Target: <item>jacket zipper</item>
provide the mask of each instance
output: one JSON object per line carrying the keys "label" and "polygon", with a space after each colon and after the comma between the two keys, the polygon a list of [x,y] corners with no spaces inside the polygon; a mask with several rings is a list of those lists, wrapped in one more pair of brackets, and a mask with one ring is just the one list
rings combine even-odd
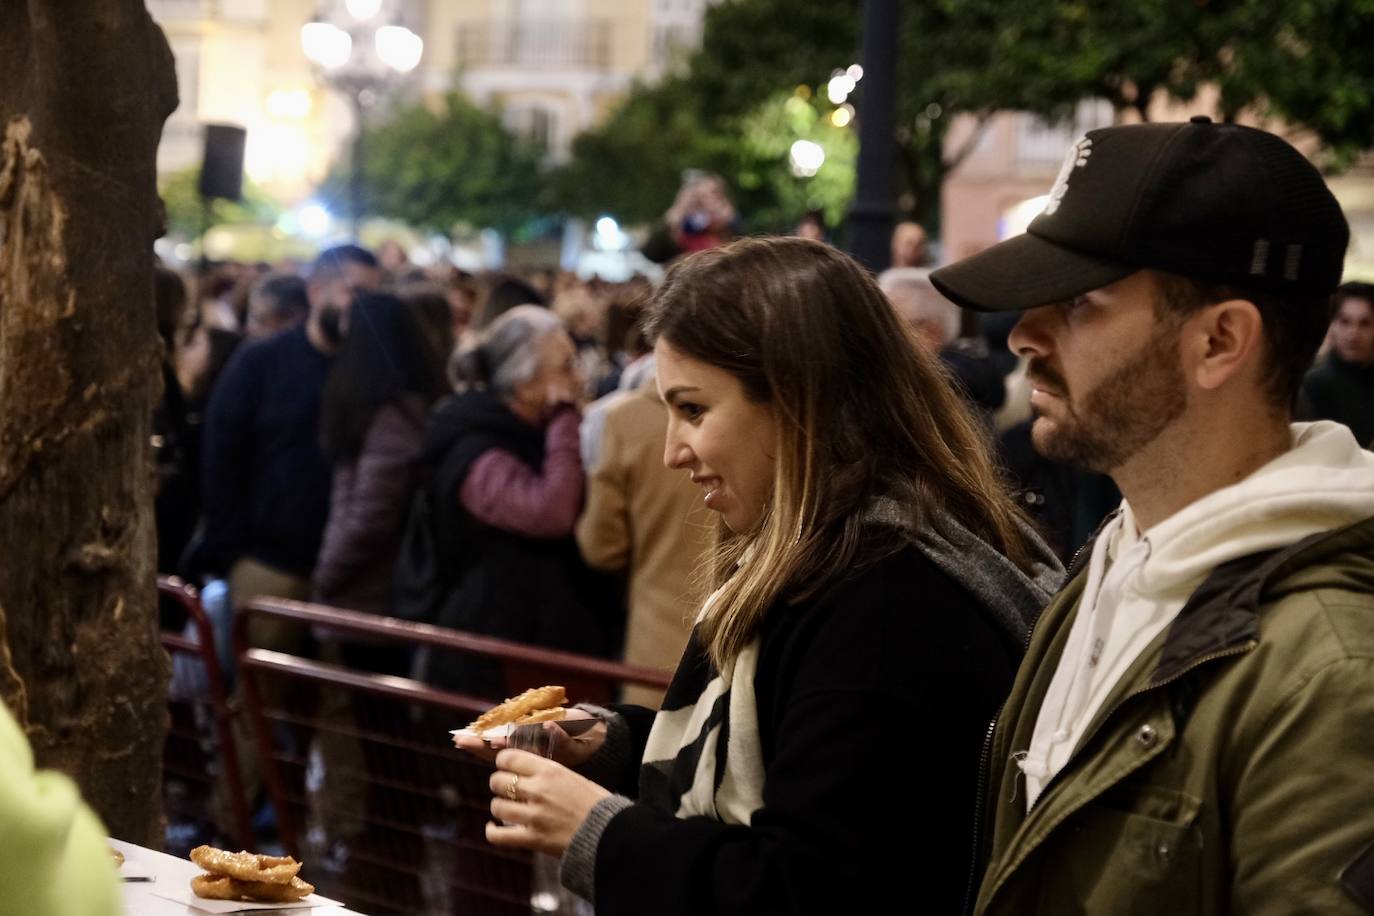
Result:
{"label": "jacket zipper", "polygon": [[981,847],[981,825],[986,798],[987,784],[991,760],[991,752],[994,733],[1001,709],[987,727],[980,757],[976,792],[972,836],[970,869],[966,886],[965,901],[963,912],[968,916],[973,914],[978,886],[979,866],[983,859]]}
{"label": "jacket zipper", "polygon": [[[978,887],[979,866],[983,859],[981,847],[981,825],[984,818],[984,809],[986,801],[993,740],[997,724],[1003,710],[999,710],[987,727],[980,756],[975,796],[975,806],[972,835],[973,839],[969,874],[966,888],[964,912],[967,916],[973,915]],[[1023,659],[1028,650],[1043,612],[1029,626],[1023,645]],[[1075,562],[1085,547],[1080,547],[1073,557]]]}
{"label": "jacket zipper", "polygon": [[[969,874],[966,886],[964,913],[968,916],[972,916],[975,907],[978,888],[979,866],[983,859],[981,847],[981,825],[983,820],[994,733],[1003,709],[999,709],[986,729],[979,765],[975,796],[975,806],[972,835],[973,839]],[[1085,551],[1095,540],[1097,535],[1105,524],[1105,520],[1088,540],[1076,550],[1067,568],[1064,584],[1069,582],[1077,572],[1079,560]],[[1043,613],[1040,613],[1029,627],[1023,643],[1023,660],[1028,650]]]}
{"label": "jacket zipper", "polygon": [[[1258,640],[1250,639],[1243,643],[1195,658],[1190,664],[1166,680],[1155,684],[1147,685],[1130,693],[1118,701],[1101,720],[1105,724],[1123,706],[1129,701],[1145,693],[1168,686],[1202,665],[1215,660],[1249,652],[1258,644]],[[1072,756],[1042,788],[1035,802],[1028,811],[1028,815],[1073,761]]]}

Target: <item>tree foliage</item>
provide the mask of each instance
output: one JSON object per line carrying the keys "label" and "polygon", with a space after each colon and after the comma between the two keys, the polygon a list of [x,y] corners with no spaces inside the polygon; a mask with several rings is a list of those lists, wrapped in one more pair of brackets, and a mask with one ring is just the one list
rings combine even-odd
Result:
{"label": "tree foliage", "polygon": [[[365,213],[402,220],[425,230],[448,234],[458,226],[490,227],[511,232],[537,214],[540,191],[540,150],[506,131],[497,114],[476,107],[458,93],[448,93],[433,107],[422,104],[404,108],[383,123],[369,126],[364,135],[365,160],[363,194]],[[351,162],[346,154],[335,166],[325,184],[324,195],[339,213],[348,211]]]}
{"label": "tree foliage", "polygon": [[[1218,87],[1222,117],[1234,118],[1245,112],[1275,116],[1313,133],[1344,160],[1374,144],[1374,0],[1132,0],[904,0],[900,5],[896,148],[899,180],[906,209],[918,219],[934,220],[944,177],[973,144],[950,150],[946,132],[956,113],[985,119],[1000,109],[1026,110],[1052,120],[1069,118],[1080,100],[1099,98],[1143,118],[1156,93],[1189,102],[1205,84]],[[565,178],[573,176],[574,193],[558,196],[576,210],[598,192],[611,196],[626,219],[650,219],[663,211],[676,189],[681,167],[704,167],[720,171],[741,197],[741,212],[799,215],[800,200],[786,198],[787,183],[780,179],[754,180],[769,161],[750,157],[748,136],[757,142],[768,107],[799,84],[816,90],[839,68],[860,59],[862,0],[799,4],[788,0],[724,0],[706,11],[703,42],[683,73],[652,87],[639,86],[607,124],[578,140]],[[773,160],[771,169],[783,176],[786,162]],[[862,81],[856,99],[862,117]]]}
{"label": "tree foliage", "polygon": [[[159,182],[159,192],[165,208],[167,234],[188,239],[198,237],[204,229],[204,207],[198,189],[199,169],[194,167],[162,176]],[[243,200],[236,202],[217,198],[211,203],[210,216],[211,225],[230,223],[272,224],[281,214],[281,207],[271,196],[246,177],[243,186]]]}

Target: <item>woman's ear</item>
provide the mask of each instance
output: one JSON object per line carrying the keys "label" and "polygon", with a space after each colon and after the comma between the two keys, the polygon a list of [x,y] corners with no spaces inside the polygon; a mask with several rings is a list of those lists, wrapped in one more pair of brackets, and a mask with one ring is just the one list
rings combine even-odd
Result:
{"label": "woman's ear", "polygon": [[1203,308],[1190,323],[1195,325],[1190,338],[1195,344],[1191,354],[1192,360],[1191,373],[1196,384],[1205,391],[1219,389],[1262,358],[1264,326],[1258,308],[1249,300],[1231,299]]}

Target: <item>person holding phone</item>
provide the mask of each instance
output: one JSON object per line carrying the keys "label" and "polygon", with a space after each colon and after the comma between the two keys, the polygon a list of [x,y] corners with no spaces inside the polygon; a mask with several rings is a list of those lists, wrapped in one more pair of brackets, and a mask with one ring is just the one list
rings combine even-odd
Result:
{"label": "person holding phone", "polygon": [[683,173],[681,186],[673,203],[664,216],[663,223],[650,237],[643,249],[644,256],[656,262],[665,263],[679,256],[723,245],[737,237],[741,230],[739,217],[729,197],[725,182],[721,176],[696,169],[686,169]]}

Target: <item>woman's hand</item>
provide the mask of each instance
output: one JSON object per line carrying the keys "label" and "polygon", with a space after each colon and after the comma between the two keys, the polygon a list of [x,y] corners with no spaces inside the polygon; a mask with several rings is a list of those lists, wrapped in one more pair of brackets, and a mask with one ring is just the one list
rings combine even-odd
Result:
{"label": "woman's hand", "polygon": [[497,771],[490,777],[489,784],[493,794],[491,812],[496,821],[486,825],[486,838],[495,846],[531,849],[560,858],[594,806],[612,793],[556,762],[524,751],[505,749],[496,756]]}
{"label": "woman's hand", "polygon": [[[586,731],[574,737],[570,736],[555,722],[542,723],[551,743],[551,759],[568,767],[575,768],[583,765],[599,752],[605,741],[607,724],[599,719],[596,724]],[[503,738],[493,739],[489,744],[476,736],[466,735],[456,735],[453,739],[454,745],[494,766],[499,752],[507,746],[507,740]],[[564,721],[596,719],[592,714],[582,709],[569,708]]]}

